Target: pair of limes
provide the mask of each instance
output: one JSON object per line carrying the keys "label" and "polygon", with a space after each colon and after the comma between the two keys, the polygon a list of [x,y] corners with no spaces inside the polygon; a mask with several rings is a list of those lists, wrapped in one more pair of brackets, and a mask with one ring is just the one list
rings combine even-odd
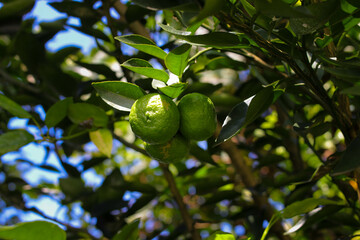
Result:
{"label": "pair of limes", "polygon": [[181,98],[177,107],[171,98],[164,95],[155,93],[148,94],[136,100],[131,109],[129,117],[129,122],[134,133],[145,142],[145,149],[151,157],[160,161],[169,163],[179,161],[183,159],[188,155],[189,149],[189,141],[194,140],[198,141],[205,140],[212,136],[215,131],[217,123],[214,105],[208,96],[198,93],[190,93]]}

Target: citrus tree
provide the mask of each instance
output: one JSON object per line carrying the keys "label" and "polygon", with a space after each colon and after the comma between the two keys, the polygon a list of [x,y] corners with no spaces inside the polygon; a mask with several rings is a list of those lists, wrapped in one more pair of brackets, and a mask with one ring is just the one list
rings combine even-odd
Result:
{"label": "citrus tree", "polygon": [[[0,229],[0,239],[277,239],[356,239],[360,225],[359,191],[360,177],[360,60],[360,2],[355,0],[217,0],[48,1],[49,6],[66,16],[51,22],[38,22],[28,14],[38,2],[34,0],[0,1],[0,152],[1,156],[0,193],[1,212],[14,207],[20,213],[34,213],[41,221],[25,221],[20,217],[7,218]],[[83,53],[79,47],[69,46],[54,52],[47,50],[47,44],[64,29],[73,29],[92,37],[96,44],[90,53]],[[58,203],[64,216],[49,213],[31,203],[46,196]],[[31,181],[33,169],[52,177]],[[77,19],[78,25],[67,19]],[[95,185],[93,178],[101,179]]]}

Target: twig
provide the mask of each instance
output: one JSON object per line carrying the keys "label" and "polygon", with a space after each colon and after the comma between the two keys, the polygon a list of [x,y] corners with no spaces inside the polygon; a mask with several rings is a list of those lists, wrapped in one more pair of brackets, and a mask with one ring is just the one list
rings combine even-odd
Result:
{"label": "twig", "polygon": [[[246,188],[247,188],[252,192],[254,203],[259,209],[263,210],[267,219],[270,220],[273,215],[274,215],[274,211],[271,205],[270,205],[266,196],[258,194],[254,189],[258,183],[258,182],[253,173],[251,169],[246,163],[243,154],[230,139],[219,146],[228,154],[233,165],[236,171],[240,176],[242,181]],[[282,227],[281,223],[278,222],[274,224],[273,229],[274,231],[281,240],[286,240],[290,238],[283,233],[285,232]],[[220,131],[220,125],[218,125],[217,132],[217,136]]]}
{"label": "twig", "polygon": [[58,99],[54,97],[47,94],[42,93],[41,89],[30,85],[15,79],[4,70],[0,68],[0,77],[3,77],[1,79],[9,83],[14,85],[34,94],[38,95],[38,96],[46,98],[49,101],[53,103],[57,101],[58,101]]}
{"label": "twig", "polygon": [[[169,170],[167,164],[161,163],[160,162],[160,166],[163,172],[164,176],[168,183],[171,192],[174,198],[178,205],[180,212],[188,230],[191,234],[193,240],[201,240],[201,238],[199,234],[195,229],[193,220],[188,212],[187,208],[182,199],[182,197],[176,185],[175,179],[174,178],[172,174]],[[146,156],[149,156],[147,152],[143,149],[139,147],[134,144],[128,142],[120,136],[114,135],[114,138],[118,140],[127,147],[128,147],[136,151],[141,153]]]}
{"label": "twig", "polygon": [[131,32],[135,33],[150,39],[151,38],[149,32],[140,21],[134,21],[130,23],[128,23],[128,22],[125,16],[127,10],[127,6],[122,3],[121,2],[120,0],[116,0],[113,4],[114,9],[116,10],[121,17],[121,21],[129,24],[129,30],[130,28]]}
{"label": "twig", "polygon": [[169,170],[167,164],[160,163],[160,166],[166,179],[168,183],[173,196],[175,199],[178,205],[181,214],[186,226],[188,230],[191,234],[193,240],[201,240],[201,237],[199,233],[195,228],[194,226],[194,222],[187,210],[186,206],[183,201],[182,197],[176,185],[175,179],[174,178],[172,174]]}
{"label": "twig", "polygon": [[75,232],[84,233],[88,235],[91,239],[96,240],[105,240],[108,238],[101,237],[103,238],[98,238],[94,236],[90,233],[88,231],[86,228],[80,228],[74,227],[67,223],[65,223],[59,220],[48,216],[42,212],[38,209],[34,207],[28,208],[29,207],[24,207],[23,210],[26,211],[30,211],[35,213],[46,219],[50,220],[64,226],[65,227],[69,230]]}
{"label": "twig", "polygon": [[149,157],[148,153],[143,149],[134,144],[130,143],[123,138],[119,136],[114,134],[113,137],[122,143],[123,145],[143,154],[144,155]]}
{"label": "twig", "polygon": [[[107,0],[102,0],[104,7],[104,13],[107,19],[107,24],[110,29],[113,40],[118,34],[117,33],[117,30],[114,23],[114,19],[110,16],[111,1]],[[121,66],[122,63],[126,61],[126,59],[122,53],[121,48],[119,41],[115,40],[114,43],[116,50],[115,52],[117,53],[115,56],[116,59],[120,65],[120,66],[125,78],[126,78],[127,82],[131,82],[131,77],[129,72],[128,69],[125,68]]]}

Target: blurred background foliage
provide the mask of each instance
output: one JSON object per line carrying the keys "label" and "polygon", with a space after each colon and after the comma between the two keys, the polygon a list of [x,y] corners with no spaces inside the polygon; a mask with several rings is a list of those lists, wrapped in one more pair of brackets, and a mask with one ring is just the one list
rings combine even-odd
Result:
{"label": "blurred background foliage", "polygon": [[[66,239],[346,239],[354,239],[360,226],[359,191],[360,73],[359,69],[360,31],[360,3],[355,0],[225,0],[144,0],[122,1],[118,0],[46,1],[49,6],[65,16],[56,20],[39,22],[27,14],[42,0],[2,0],[0,6],[0,155],[0,204],[1,224],[5,226],[32,220],[45,220],[55,223],[66,231]],[[132,58],[147,60],[157,69],[167,69],[164,60],[138,50],[130,45],[114,38],[134,34],[153,40],[167,54],[186,42],[192,46],[185,71],[181,73],[180,80],[188,86],[175,100],[189,92],[200,92],[210,97],[216,106],[219,125],[216,135],[206,141],[192,143],[190,154],[185,161],[168,165],[152,160],[143,149],[143,142],[134,136],[128,122],[128,112],[116,110],[105,103],[91,84],[96,82],[119,81],[134,83],[148,92],[156,92],[153,80],[131,71],[120,64]],[[94,39],[95,45],[87,52],[76,46],[67,46],[52,52],[48,44],[57,34],[70,29],[80,32]],[[46,222],[35,222],[11,233],[18,239],[29,229],[46,228]],[[0,236],[6,239],[15,238],[3,227]],[[63,231],[59,228],[55,236],[63,240]]]}

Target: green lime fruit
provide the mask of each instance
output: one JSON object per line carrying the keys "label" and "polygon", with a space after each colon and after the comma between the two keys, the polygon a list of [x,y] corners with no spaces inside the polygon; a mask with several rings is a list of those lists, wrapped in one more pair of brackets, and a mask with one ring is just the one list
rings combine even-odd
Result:
{"label": "green lime fruit", "polygon": [[199,93],[191,93],[184,96],[179,102],[178,107],[180,114],[180,131],[183,136],[189,139],[199,141],[205,140],[212,136],[216,130],[217,124],[217,119],[214,105],[211,100],[211,99],[204,95]]}
{"label": "green lime fruit", "polygon": [[147,152],[152,158],[165,163],[174,163],[182,160],[186,158],[189,152],[190,146],[189,141],[185,139],[185,138],[178,134],[169,141],[165,143],[161,144],[151,144],[145,143],[145,149]]}
{"label": "green lime fruit", "polygon": [[140,138],[144,141],[151,144],[156,144],[165,143],[169,141],[177,132],[179,128],[179,124],[180,120],[179,112],[175,103],[168,97],[164,95],[154,93],[152,94],[148,94],[136,100],[131,109],[129,116],[129,121],[133,132]]}

